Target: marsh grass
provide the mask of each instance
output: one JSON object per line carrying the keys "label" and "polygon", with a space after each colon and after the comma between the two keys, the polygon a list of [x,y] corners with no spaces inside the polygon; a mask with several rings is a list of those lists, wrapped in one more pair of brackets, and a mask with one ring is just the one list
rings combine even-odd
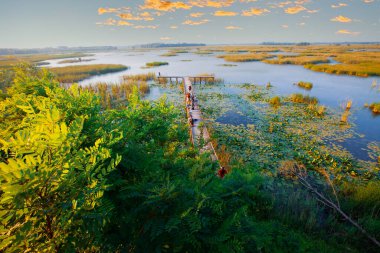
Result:
{"label": "marsh grass", "polygon": [[73,63],[88,62],[96,60],[94,59],[84,59],[79,58],[75,59],[71,59],[59,61],[58,64],[64,64]]}
{"label": "marsh grass", "polygon": [[71,66],[63,67],[49,68],[49,72],[50,71],[55,74],[58,81],[62,83],[71,83],[80,81],[92,76],[104,74],[117,72],[128,69],[128,67],[123,65],[115,64],[96,64],[94,65],[85,65]]}
{"label": "marsh grass", "polygon": [[298,87],[308,90],[311,90],[313,87],[313,83],[309,82],[299,81],[301,82],[296,83]]}
{"label": "marsh grass", "polygon": [[373,104],[369,105],[369,107],[372,111],[372,112],[376,114],[380,114],[380,103],[371,103]]}
{"label": "marsh grass", "polygon": [[279,96],[276,96],[269,99],[269,104],[275,107],[281,106],[281,100]]}
{"label": "marsh grass", "polygon": [[350,114],[350,111],[346,110],[342,113],[342,115],[340,121],[342,123],[346,123],[344,124],[348,123],[348,119]]}
{"label": "marsh grass", "polygon": [[48,60],[69,58],[80,57],[92,56],[92,54],[76,53],[72,53],[68,54],[44,54],[22,55],[8,55],[0,56],[0,68],[11,68],[18,64],[23,63],[30,63],[35,64],[39,62]]}
{"label": "marsh grass", "polygon": [[346,110],[350,110],[352,106],[352,100],[348,100],[345,104],[345,108]]}
{"label": "marsh grass", "polygon": [[310,104],[315,105],[319,103],[318,99],[316,97],[312,97],[308,95],[304,95],[299,93],[294,93],[296,94],[291,94],[289,98],[291,102],[297,103]]}
{"label": "marsh grass", "polygon": [[150,68],[151,67],[156,67],[160,66],[169,65],[169,63],[167,62],[148,62],[147,64],[146,62],[146,67]]}
{"label": "marsh grass", "polygon": [[313,64],[328,63],[329,61],[327,57],[321,56],[313,56],[295,55],[289,56],[279,55],[278,58],[274,59],[268,59],[264,60],[265,63],[274,64],[283,64],[302,65]]}
{"label": "marsh grass", "polygon": [[93,85],[84,86],[80,87],[84,90],[88,90],[100,96],[103,108],[110,108],[123,107],[126,101],[128,101],[130,97],[133,93],[135,89],[139,92],[139,94],[143,96],[149,92],[149,85],[144,81],[129,80],[119,83],[109,83],[103,82],[97,83]]}
{"label": "marsh grass", "polygon": [[246,62],[259,61],[272,57],[274,57],[270,55],[265,53],[252,53],[248,54],[238,54],[222,55],[218,56],[218,58],[222,58],[226,61],[231,62]]}
{"label": "marsh grass", "polygon": [[151,72],[144,74],[128,75],[124,75],[123,78],[124,80],[133,81],[153,81],[157,79],[156,74],[155,72]]}

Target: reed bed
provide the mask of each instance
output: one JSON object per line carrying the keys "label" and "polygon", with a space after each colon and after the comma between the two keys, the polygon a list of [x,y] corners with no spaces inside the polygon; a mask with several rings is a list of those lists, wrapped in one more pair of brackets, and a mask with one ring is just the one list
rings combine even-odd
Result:
{"label": "reed bed", "polygon": [[73,63],[88,62],[96,60],[94,59],[84,59],[79,58],[75,59],[71,59],[59,61],[58,64],[64,64]]}
{"label": "reed bed", "polygon": [[22,63],[37,63],[43,61],[55,59],[59,59],[70,58],[79,57],[92,56],[92,54],[76,53],[72,53],[68,54],[49,54],[17,55],[8,55],[0,56],[0,68],[11,68],[16,65]]}
{"label": "reed bed", "polygon": [[56,75],[57,80],[62,83],[71,83],[80,81],[92,76],[104,74],[117,72],[128,69],[128,67],[123,65],[117,64],[96,64],[92,65],[86,65],[72,66],[62,67],[50,68],[49,70]]}
{"label": "reed bed", "polygon": [[150,73],[143,74],[129,75],[125,75],[123,76],[123,80],[128,81],[155,81],[157,79],[156,74],[155,72],[148,72]]}
{"label": "reed bed", "polygon": [[296,55],[288,56],[280,55],[275,59],[268,59],[264,60],[265,63],[274,64],[285,64],[300,65],[315,64],[328,63],[329,61],[327,57],[321,56],[300,56]]}
{"label": "reed bed", "polygon": [[297,85],[297,86],[304,89],[309,90],[311,90],[313,87],[313,83],[309,82],[301,81],[295,84]]}
{"label": "reed bed", "polygon": [[148,93],[150,89],[148,84],[144,81],[129,80],[119,83],[108,83],[102,82],[82,87],[83,90],[88,90],[100,96],[103,108],[114,108],[119,106],[123,106],[123,102],[128,101],[131,95],[136,89],[140,95],[144,95]]}
{"label": "reed bed", "polygon": [[331,74],[342,75],[348,75],[364,77],[373,76],[380,76],[380,64],[377,64],[366,63],[362,64],[342,64],[328,65],[324,64],[320,65],[306,65],[305,67],[309,69],[314,71],[323,72]]}
{"label": "reed bed", "polygon": [[294,93],[296,94],[291,94],[289,98],[290,100],[291,101],[295,103],[311,104],[315,105],[319,103],[318,99],[316,97],[312,97],[308,95],[304,95],[299,93]]}
{"label": "reed bed", "polygon": [[369,107],[372,111],[372,112],[376,114],[380,114],[380,102],[378,103],[372,103]]}
{"label": "reed bed", "polygon": [[160,66],[169,65],[169,63],[167,62],[148,62],[147,64],[146,62],[146,67],[156,67]]}
{"label": "reed bed", "polygon": [[249,53],[251,54],[240,54],[222,55],[217,57],[222,58],[226,61],[229,62],[244,62],[261,61],[269,58],[274,56],[264,53],[259,54],[253,53]]}

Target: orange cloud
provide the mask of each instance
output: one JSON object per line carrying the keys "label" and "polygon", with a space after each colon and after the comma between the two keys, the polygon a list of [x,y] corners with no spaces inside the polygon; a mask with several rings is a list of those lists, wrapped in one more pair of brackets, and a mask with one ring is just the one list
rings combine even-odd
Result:
{"label": "orange cloud", "polygon": [[270,12],[268,9],[260,8],[251,8],[250,10],[246,10],[242,12],[242,16],[259,16],[265,13]]}
{"label": "orange cloud", "polygon": [[167,41],[168,40],[172,40],[172,38],[170,37],[161,37],[160,40]]}
{"label": "orange cloud", "polygon": [[192,6],[180,1],[176,2],[167,1],[159,0],[145,0],[144,5],[139,5],[140,9],[151,9],[159,11],[173,11],[177,9],[190,9],[193,7]]}
{"label": "orange cloud", "polygon": [[142,25],[138,25],[133,27],[136,29],[157,29],[158,27],[158,25],[150,25],[146,26]]}
{"label": "orange cloud", "polygon": [[355,32],[344,29],[338,31],[335,33],[339,34],[352,35],[357,35],[361,33],[359,32]]}
{"label": "orange cloud", "polygon": [[118,24],[116,23],[118,22],[114,19],[110,18],[108,19],[103,22],[99,22],[95,23],[98,25],[111,26]]}
{"label": "orange cloud", "polygon": [[348,23],[352,21],[353,20],[349,18],[341,15],[340,15],[336,17],[331,19],[331,21],[344,23]]}
{"label": "orange cloud", "polygon": [[185,20],[182,24],[195,26],[197,25],[201,25],[209,22],[209,20],[208,19],[204,19],[199,21]]}
{"label": "orange cloud", "polygon": [[334,4],[330,6],[333,8],[338,8],[345,7],[348,5],[345,3],[339,3],[335,5]]}
{"label": "orange cloud", "polygon": [[173,25],[169,27],[171,28],[169,29],[177,29],[178,27],[179,26]]}
{"label": "orange cloud", "polygon": [[200,17],[204,15],[205,14],[201,12],[197,12],[195,13],[191,13],[190,16],[196,18]]}
{"label": "orange cloud", "polygon": [[236,26],[226,26],[225,29],[230,30],[243,30],[243,28]]}
{"label": "orange cloud", "polygon": [[190,5],[202,8],[205,7],[210,7],[217,8],[228,7],[232,5],[235,1],[236,0],[222,0],[218,1],[204,0],[190,0],[189,3]]}
{"label": "orange cloud", "polygon": [[235,16],[239,14],[236,12],[225,11],[219,10],[221,11],[215,11],[213,15],[216,16]]}
{"label": "orange cloud", "polygon": [[98,14],[101,15],[107,13],[116,13],[120,11],[120,9],[118,8],[104,8],[100,7],[102,8],[98,8]]}
{"label": "orange cloud", "polygon": [[133,26],[133,24],[129,22],[123,20],[119,20],[117,23],[117,26]]}
{"label": "orange cloud", "polygon": [[133,20],[140,21],[138,20],[150,21],[155,20],[149,12],[142,12],[136,16],[131,13],[122,13],[118,14],[119,17],[125,20]]}
{"label": "orange cloud", "polygon": [[302,11],[308,10],[306,8],[300,5],[297,6],[291,7],[290,7],[286,9],[285,8],[285,13],[290,14],[296,14]]}

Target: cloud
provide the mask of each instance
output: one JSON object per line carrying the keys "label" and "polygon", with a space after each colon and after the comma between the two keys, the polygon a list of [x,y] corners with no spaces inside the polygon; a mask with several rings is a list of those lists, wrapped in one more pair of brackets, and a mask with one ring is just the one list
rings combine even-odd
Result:
{"label": "cloud", "polygon": [[357,35],[361,33],[359,32],[355,32],[344,29],[338,31],[335,33],[339,34],[352,35]]}
{"label": "cloud", "polygon": [[285,24],[281,25],[281,27],[285,29],[289,28],[289,26]]}
{"label": "cloud", "polygon": [[338,8],[345,7],[348,5],[345,3],[339,3],[335,5],[334,4],[330,6],[333,8]]}
{"label": "cloud", "polygon": [[136,25],[138,26],[134,26],[133,28],[138,29],[157,29],[158,27],[158,25],[146,25],[148,26],[140,25]]}
{"label": "cloud", "polygon": [[173,39],[170,37],[161,37],[160,40],[164,41],[171,40]]}
{"label": "cloud", "polygon": [[177,9],[190,9],[193,7],[192,6],[180,1],[176,2],[167,1],[161,0],[145,0],[143,5],[138,6],[143,10],[146,9],[150,9],[160,11],[174,11]]}
{"label": "cloud", "polygon": [[154,17],[148,12],[143,12],[137,15],[132,15],[134,14],[128,12],[126,13],[122,13],[118,14],[119,17],[125,20],[131,20],[140,21],[138,20],[150,21],[154,20]]}
{"label": "cloud", "polygon": [[217,10],[219,11],[215,11],[213,15],[216,16],[235,16],[239,14],[237,12],[233,12],[227,11]]}
{"label": "cloud", "polygon": [[364,3],[370,3],[374,2],[374,0],[363,0]]}
{"label": "cloud", "polygon": [[267,9],[263,8],[252,8],[249,10],[244,10],[241,15],[244,16],[260,16],[264,14],[264,13],[271,12]]}
{"label": "cloud", "polygon": [[185,20],[182,24],[195,26],[197,25],[201,25],[209,22],[211,20],[205,19],[198,21],[189,20]]}
{"label": "cloud", "polygon": [[105,8],[102,7],[98,8],[98,14],[101,15],[109,13],[118,13],[123,12],[130,11],[131,8],[129,7],[112,8]]}
{"label": "cloud", "polygon": [[196,18],[200,17],[204,15],[205,14],[201,12],[197,12],[195,13],[190,13],[190,17],[192,17]]}
{"label": "cloud", "polygon": [[341,15],[340,15],[336,17],[329,20],[336,22],[347,23],[348,23],[352,21],[353,20],[349,18]]}
{"label": "cloud", "polygon": [[242,30],[244,29],[238,26],[234,26],[230,25],[232,26],[226,26],[225,29],[230,30]]}
{"label": "cloud", "polygon": [[178,26],[174,25],[170,26],[170,29],[178,29]]}
{"label": "cloud", "polygon": [[284,11],[285,13],[293,15],[294,14],[296,14],[302,11],[308,10],[303,6],[299,5],[298,6],[290,7],[286,8]]}
{"label": "cloud", "polygon": [[110,18],[102,22],[98,22],[95,24],[99,25],[108,26],[112,26],[117,24],[117,21],[114,19]]}
{"label": "cloud", "polygon": [[117,23],[117,26],[133,26],[133,24],[129,22],[123,20],[119,20]]}
{"label": "cloud", "polygon": [[189,3],[190,5],[202,8],[205,7],[210,7],[217,8],[228,7],[232,5],[235,1],[236,0],[221,0],[217,1],[207,0],[190,0]]}

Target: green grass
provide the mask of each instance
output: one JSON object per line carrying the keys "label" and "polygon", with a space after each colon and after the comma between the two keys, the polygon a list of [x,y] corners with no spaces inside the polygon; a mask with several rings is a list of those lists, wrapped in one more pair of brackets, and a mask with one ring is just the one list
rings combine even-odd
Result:
{"label": "green grass", "polygon": [[70,83],[77,82],[83,80],[92,76],[110,73],[116,72],[128,69],[128,67],[123,65],[115,64],[96,64],[94,65],[88,65],[70,66],[64,67],[50,68],[49,70],[56,75],[57,80],[62,83]]}
{"label": "green grass", "polygon": [[314,83],[301,81],[297,83],[298,86],[305,89],[310,90],[313,88],[313,84]]}
{"label": "green grass", "polygon": [[169,65],[169,63],[167,62],[148,62],[147,64],[146,62],[146,67],[156,67],[160,66]]}

